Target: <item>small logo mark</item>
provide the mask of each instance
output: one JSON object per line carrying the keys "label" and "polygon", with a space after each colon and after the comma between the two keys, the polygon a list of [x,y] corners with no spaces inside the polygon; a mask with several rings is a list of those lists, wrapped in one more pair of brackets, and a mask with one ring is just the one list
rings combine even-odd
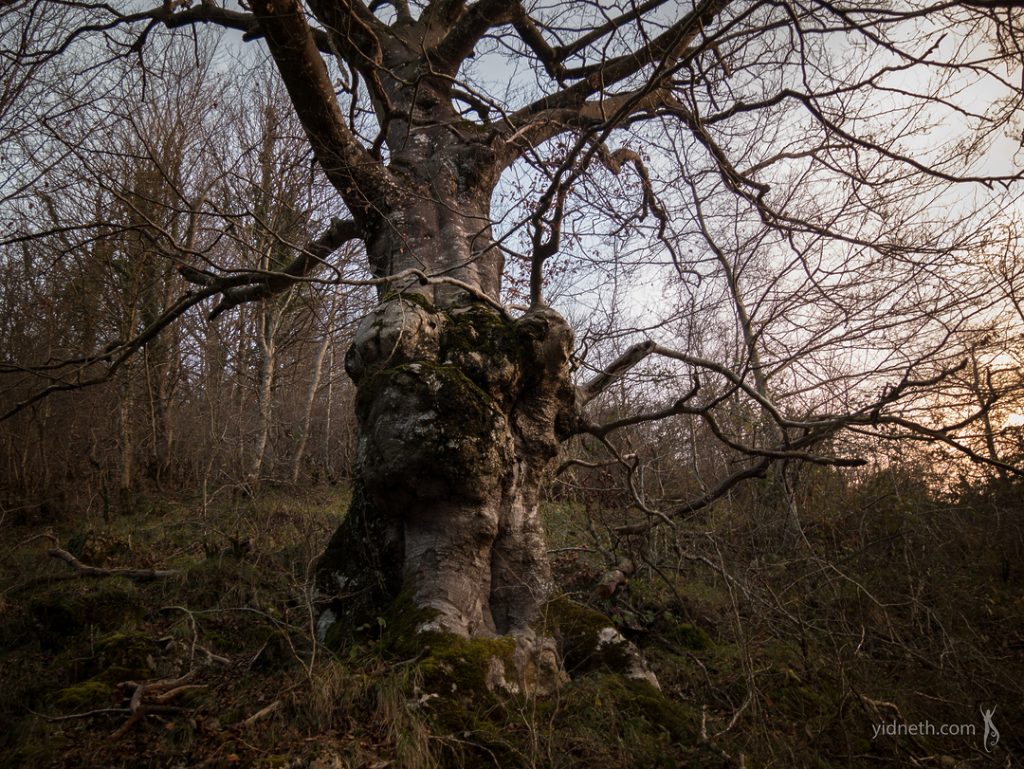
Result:
{"label": "small logo mark", "polygon": [[993,722],[992,718],[997,706],[993,706],[990,710],[985,710],[983,707],[980,711],[984,720],[983,746],[986,752],[991,752],[998,744],[1000,737],[1000,733]]}

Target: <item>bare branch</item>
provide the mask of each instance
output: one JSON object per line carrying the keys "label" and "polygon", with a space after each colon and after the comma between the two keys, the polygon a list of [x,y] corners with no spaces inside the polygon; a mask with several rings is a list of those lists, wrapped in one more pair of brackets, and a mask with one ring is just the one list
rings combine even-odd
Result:
{"label": "bare branch", "polygon": [[321,166],[344,200],[350,211],[366,223],[377,220],[386,200],[395,190],[395,185],[386,169],[358,142],[341,113],[327,69],[317,49],[313,35],[298,0],[254,0],[253,6],[289,95]]}
{"label": "bare branch", "polygon": [[442,40],[432,51],[428,51],[427,57],[442,73],[454,75],[462,61],[471,54],[478,41],[489,29],[512,21],[518,15],[522,13],[518,0],[479,0],[464,11]]}
{"label": "bare branch", "polygon": [[547,112],[560,109],[580,109],[589,97],[600,91],[604,91],[651,65],[658,65],[665,68],[686,55],[686,49],[717,16],[728,7],[730,0],[702,0],[693,9],[660,35],[641,48],[618,57],[605,60],[582,73],[584,79],[577,83],[553,94],[547,95],[516,112],[511,117],[512,124],[518,127]]}
{"label": "bare branch", "polygon": [[657,350],[657,344],[649,340],[631,346],[605,369],[578,390],[580,403],[584,404],[588,403],[648,356]]}
{"label": "bare branch", "polygon": [[[743,481],[749,479],[763,476],[771,465],[773,460],[768,457],[763,457],[757,462],[735,472],[722,481],[714,488],[704,494],[685,503],[676,506],[666,513],[665,517],[672,519],[690,514],[706,507],[722,497],[731,489]],[[615,531],[620,534],[627,535],[638,535],[646,533],[665,521],[661,516],[647,521],[616,527]]]}

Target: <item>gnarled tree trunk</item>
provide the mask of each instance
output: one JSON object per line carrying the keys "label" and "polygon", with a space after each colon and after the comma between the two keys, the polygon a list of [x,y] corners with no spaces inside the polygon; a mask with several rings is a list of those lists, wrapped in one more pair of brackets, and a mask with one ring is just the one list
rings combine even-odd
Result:
{"label": "gnarled tree trunk", "polygon": [[[518,319],[510,318],[477,295],[458,287],[410,285],[382,295],[380,306],[362,321],[346,360],[346,369],[357,385],[357,414],[360,430],[356,488],[351,510],[319,563],[320,593],[333,597],[319,624],[324,635],[335,621],[354,629],[379,616],[381,606],[404,590],[416,606],[431,611],[424,627],[467,635],[524,632],[547,594],[550,576],[542,527],[537,511],[539,488],[545,469],[575,419],[575,390],[568,377],[573,335],[565,320],[550,308],[537,306]],[[388,229],[369,243],[375,265],[394,275],[397,262],[438,274],[446,269],[484,296],[497,299],[500,258],[490,239],[487,213],[477,209],[469,216],[456,216],[464,201],[450,199],[444,204],[418,204],[398,217],[403,229]]]}

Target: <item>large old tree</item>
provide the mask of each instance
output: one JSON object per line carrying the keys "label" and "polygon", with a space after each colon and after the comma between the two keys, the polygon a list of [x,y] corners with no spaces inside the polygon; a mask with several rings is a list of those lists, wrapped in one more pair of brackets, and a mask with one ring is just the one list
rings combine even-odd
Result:
{"label": "large old tree", "polygon": [[[21,14],[32,44],[16,51],[21,68],[63,58],[77,66],[124,58],[146,66],[146,48],[158,34],[184,38],[214,28],[241,31],[244,40],[269,52],[321,171],[349,213],[302,247],[285,271],[219,274],[181,248],[181,271],[197,288],[138,336],[84,361],[90,366],[118,365],[188,307],[220,295],[216,314],[324,273],[333,253],[350,240],[362,243],[379,304],[360,324],[345,364],[358,389],[359,451],[354,501],[319,565],[321,630],[362,625],[404,590],[434,628],[467,635],[526,632],[548,592],[550,578],[538,504],[540,488],[563,441],[588,434],[630,469],[608,438],[617,429],[664,417],[692,415],[742,459],[700,495],[659,511],[635,502],[650,518],[632,531],[698,508],[737,483],[788,462],[857,463],[836,440],[844,428],[891,435],[910,430],[992,464],[1000,461],[897,405],[948,378],[956,367],[957,332],[991,326],[968,264],[1013,245],[1014,170],[1003,132],[1019,114],[1020,14],[1007,3],[782,1],[519,2],[511,0],[256,0],[157,4],[15,3],[4,12]],[[701,323],[683,324],[685,302],[672,304],[676,344],[641,339],[579,372],[573,329],[545,298],[552,265],[566,257],[685,287],[694,306],[708,285],[720,285],[717,325],[726,315],[737,339],[731,360],[702,357]],[[654,410],[598,425],[585,408],[637,364],[656,356],[685,381]],[[719,415],[741,400],[750,429],[740,436]],[[504,197],[496,217],[496,191],[510,188],[513,175],[526,192]],[[521,305],[502,280],[521,279]]]}

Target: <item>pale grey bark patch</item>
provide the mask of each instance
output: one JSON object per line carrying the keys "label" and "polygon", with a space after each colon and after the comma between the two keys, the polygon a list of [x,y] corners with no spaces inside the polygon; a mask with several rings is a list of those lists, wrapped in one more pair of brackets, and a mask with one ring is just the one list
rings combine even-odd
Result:
{"label": "pale grey bark patch", "polygon": [[622,658],[624,662],[621,673],[628,678],[646,681],[660,691],[661,687],[655,674],[649,667],[644,657],[638,647],[622,635],[616,628],[609,626],[599,631],[597,647],[599,652],[605,652],[614,647],[616,655]]}
{"label": "pale grey bark patch", "polygon": [[337,621],[337,615],[329,608],[321,612],[316,621],[315,626],[315,633],[317,641],[321,643],[325,641],[328,632]]}
{"label": "pale grey bark patch", "polygon": [[357,384],[366,375],[386,367],[413,360],[430,360],[436,357],[443,316],[428,309],[413,299],[411,293],[408,298],[401,298],[380,305],[360,322],[345,361],[346,370]]}

